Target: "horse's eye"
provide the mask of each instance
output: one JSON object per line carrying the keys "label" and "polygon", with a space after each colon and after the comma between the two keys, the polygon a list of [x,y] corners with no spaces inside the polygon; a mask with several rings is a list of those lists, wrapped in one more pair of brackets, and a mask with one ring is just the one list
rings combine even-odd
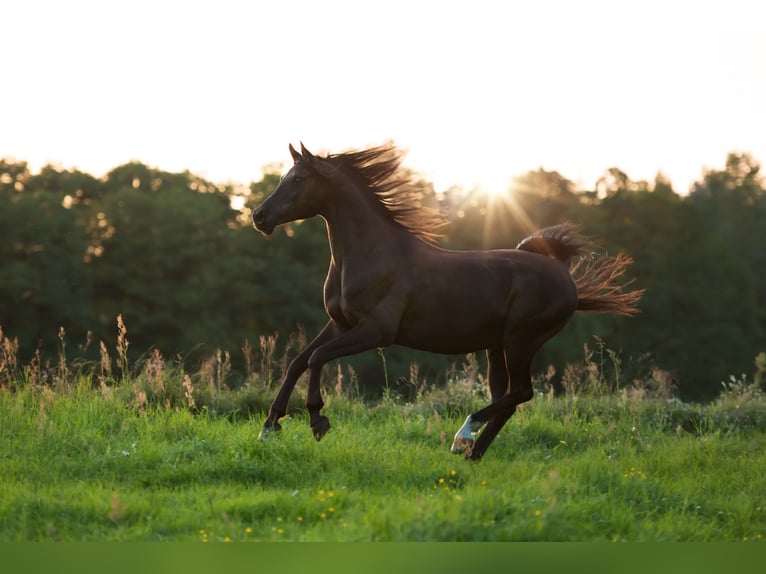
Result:
{"label": "horse's eye", "polygon": [[298,175],[294,176],[294,180],[296,183],[300,183],[301,182],[303,178],[300,176],[296,176]]}

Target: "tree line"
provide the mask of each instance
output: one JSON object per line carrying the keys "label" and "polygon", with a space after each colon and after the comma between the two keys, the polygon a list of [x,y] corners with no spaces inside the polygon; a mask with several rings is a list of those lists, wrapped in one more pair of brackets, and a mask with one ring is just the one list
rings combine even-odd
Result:
{"label": "tree line", "polygon": [[[135,162],[116,167],[103,177],[48,165],[33,174],[25,162],[0,159],[0,323],[4,338],[17,341],[20,357],[55,357],[63,345],[85,359],[97,357],[99,341],[112,345],[117,336],[116,317],[121,315],[127,327],[131,352],[138,356],[156,349],[181,361],[198,361],[219,349],[230,350],[233,363],[243,360],[239,349],[276,334],[283,349],[292,334],[304,331],[310,338],[324,322],[321,291],[329,256],[325,227],[319,218],[281,227],[267,241],[251,228],[250,213],[280,181],[278,167],[265,168],[262,179],[247,186],[216,184],[188,172],[170,173]],[[584,353],[600,351],[615,367],[616,384],[629,384],[631,377],[671,379],[686,398],[703,399],[714,395],[731,374],[752,373],[754,356],[766,349],[766,188],[759,164],[748,154],[731,153],[721,169],[706,170],[687,196],[678,194],[660,173],[653,182],[635,181],[618,168],[608,169],[593,190],[581,190],[556,171],[534,170],[517,178],[506,194],[497,196],[455,187],[437,194],[428,181],[420,181],[424,196],[442,210],[449,221],[442,246],[453,249],[481,249],[513,246],[534,228],[570,221],[581,224],[584,232],[603,241],[600,247],[611,253],[624,252],[636,261],[629,271],[636,287],[646,289],[639,316],[632,319],[577,316],[538,356],[535,368],[555,385],[567,365],[581,361]],[[438,383],[449,369],[448,359],[393,348],[353,360],[361,386],[376,387],[393,380],[412,379],[411,363],[421,365],[417,375]]]}

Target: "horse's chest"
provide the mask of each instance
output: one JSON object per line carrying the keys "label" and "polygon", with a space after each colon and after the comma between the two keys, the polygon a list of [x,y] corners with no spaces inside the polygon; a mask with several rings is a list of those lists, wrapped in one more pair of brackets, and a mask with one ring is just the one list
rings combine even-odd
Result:
{"label": "horse's chest", "polygon": [[341,286],[339,281],[331,281],[331,277],[329,275],[324,287],[324,302],[326,311],[333,320],[339,321],[343,319],[342,306],[341,300],[342,294]]}
{"label": "horse's chest", "polygon": [[357,306],[355,302],[357,298],[353,289],[345,288],[339,280],[330,284],[326,284],[324,295],[326,311],[332,319],[342,323],[351,324],[355,324],[358,320]]}
{"label": "horse's chest", "polygon": [[366,281],[360,281],[353,277],[349,277],[335,269],[328,273],[324,288],[324,298],[326,311],[332,319],[345,324],[355,325],[362,316],[370,313],[380,302],[379,283]]}

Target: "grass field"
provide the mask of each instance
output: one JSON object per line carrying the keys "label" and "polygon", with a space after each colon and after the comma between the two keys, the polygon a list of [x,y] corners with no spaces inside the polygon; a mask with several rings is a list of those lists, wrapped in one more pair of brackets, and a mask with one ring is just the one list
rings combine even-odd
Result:
{"label": "grass field", "polygon": [[[714,404],[695,405],[635,392],[570,394],[556,399],[542,394],[515,414],[481,462],[472,463],[449,453],[452,436],[469,410],[485,403],[481,394],[465,380],[422,392],[411,404],[388,395],[373,405],[326,389],[327,413],[334,427],[320,444],[312,438],[306,415],[299,408],[284,421],[282,435],[261,443],[256,439],[272,389],[220,390],[206,397],[190,378],[164,371],[164,384],[148,364],[139,374],[99,385],[95,376],[67,374],[60,381],[37,385],[23,376],[0,387],[0,541],[422,541],[763,541],[766,526],[766,400],[756,384],[735,380]],[[167,379],[179,380],[171,393]]]}

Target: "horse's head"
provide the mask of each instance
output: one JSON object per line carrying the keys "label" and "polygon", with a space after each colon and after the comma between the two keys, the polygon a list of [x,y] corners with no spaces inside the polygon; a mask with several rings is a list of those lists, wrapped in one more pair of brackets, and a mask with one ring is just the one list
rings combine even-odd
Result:
{"label": "horse's head", "polygon": [[326,159],[311,154],[301,142],[301,152],[296,151],[290,144],[289,149],[294,161],[292,168],[284,175],[275,189],[253,213],[253,224],[263,235],[270,235],[276,226],[296,220],[305,219],[318,215],[326,202],[331,188],[322,173],[333,168],[326,164]]}

